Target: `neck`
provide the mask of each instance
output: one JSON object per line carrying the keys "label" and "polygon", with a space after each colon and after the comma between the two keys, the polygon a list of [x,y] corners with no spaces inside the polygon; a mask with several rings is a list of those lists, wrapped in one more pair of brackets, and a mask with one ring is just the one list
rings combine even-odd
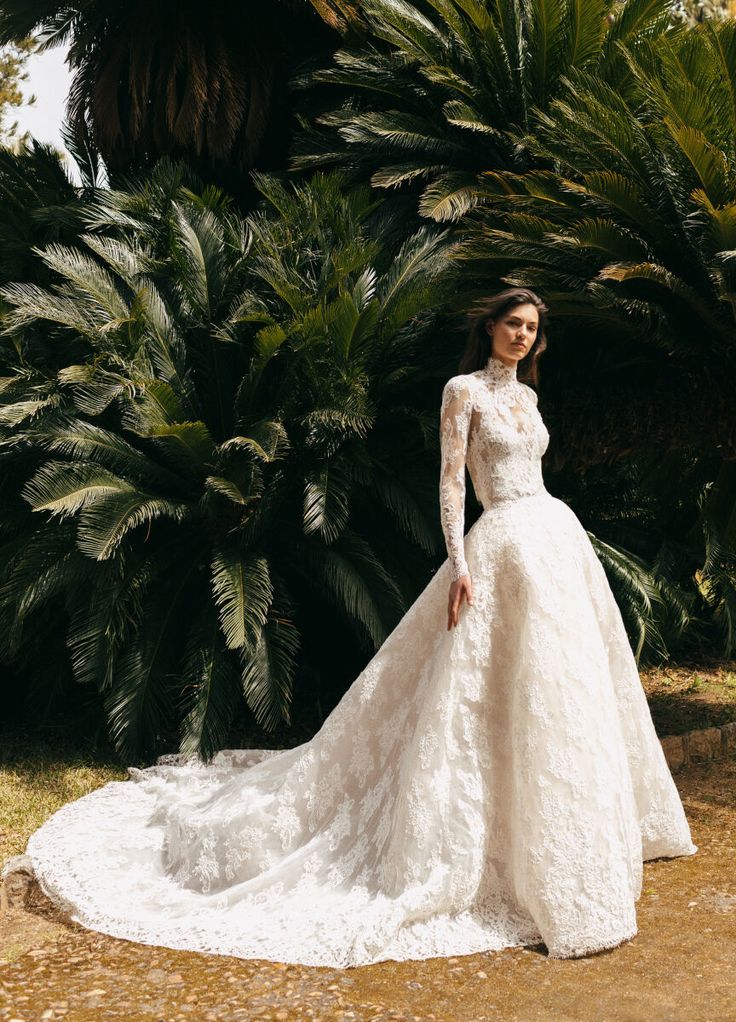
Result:
{"label": "neck", "polygon": [[516,372],[517,366],[516,362],[508,365],[494,355],[491,355],[482,371],[489,378],[495,382],[502,383],[517,380]]}

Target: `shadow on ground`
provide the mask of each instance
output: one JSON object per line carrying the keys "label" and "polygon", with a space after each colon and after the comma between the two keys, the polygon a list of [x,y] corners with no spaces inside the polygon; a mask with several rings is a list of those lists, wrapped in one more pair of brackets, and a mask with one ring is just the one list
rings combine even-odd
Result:
{"label": "shadow on ground", "polygon": [[638,905],[639,932],[633,941],[613,950],[580,960],[549,960],[541,947],[401,963],[391,962],[345,970],[322,969],[204,955],[143,946],[110,938],[61,921],[38,894],[31,892],[29,906],[0,912],[0,1020],[34,1022],[65,1018],[69,1022],[249,1022],[253,1020],[348,1022],[492,1022],[736,1022],[736,759],[724,762],[690,767],[676,778],[699,853],[690,857],[646,863],[643,893]]}

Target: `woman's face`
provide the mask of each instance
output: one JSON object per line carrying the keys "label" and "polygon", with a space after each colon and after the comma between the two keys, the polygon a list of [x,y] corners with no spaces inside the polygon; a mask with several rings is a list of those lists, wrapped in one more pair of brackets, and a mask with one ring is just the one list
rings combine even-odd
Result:
{"label": "woman's face", "polygon": [[491,337],[491,353],[507,365],[512,365],[528,354],[537,336],[539,321],[538,311],[532,303],[523,303],[515,306],[504,313],[495,320],[489,320],[486,324],[486,329]]}

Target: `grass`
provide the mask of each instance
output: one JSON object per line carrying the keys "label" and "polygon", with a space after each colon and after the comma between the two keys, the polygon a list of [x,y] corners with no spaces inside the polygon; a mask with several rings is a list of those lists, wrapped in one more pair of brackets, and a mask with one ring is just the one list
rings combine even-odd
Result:
{"label": "grass", "polygon": [[67,738],[22,734],[3,734],[0,744],[0,864],[11,856],[23,853],[28,836],[53,812],[69,801],[79,798],[109,781],[126,779],[127,771],[111,755],[76,746]]}

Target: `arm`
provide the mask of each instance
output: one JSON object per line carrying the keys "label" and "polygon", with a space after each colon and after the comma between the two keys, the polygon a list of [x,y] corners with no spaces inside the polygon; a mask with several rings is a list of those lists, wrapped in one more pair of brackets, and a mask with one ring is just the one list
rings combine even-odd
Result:
{"label": "arm", "polygon": [[441,522],[450,562],[453,581],[468,573],[464,550],[465,472],[465,464],[472,407],[472,400],[467,382],[458,376],[448,381],[443,389],[440,424],[441,464],[439,489]]}

